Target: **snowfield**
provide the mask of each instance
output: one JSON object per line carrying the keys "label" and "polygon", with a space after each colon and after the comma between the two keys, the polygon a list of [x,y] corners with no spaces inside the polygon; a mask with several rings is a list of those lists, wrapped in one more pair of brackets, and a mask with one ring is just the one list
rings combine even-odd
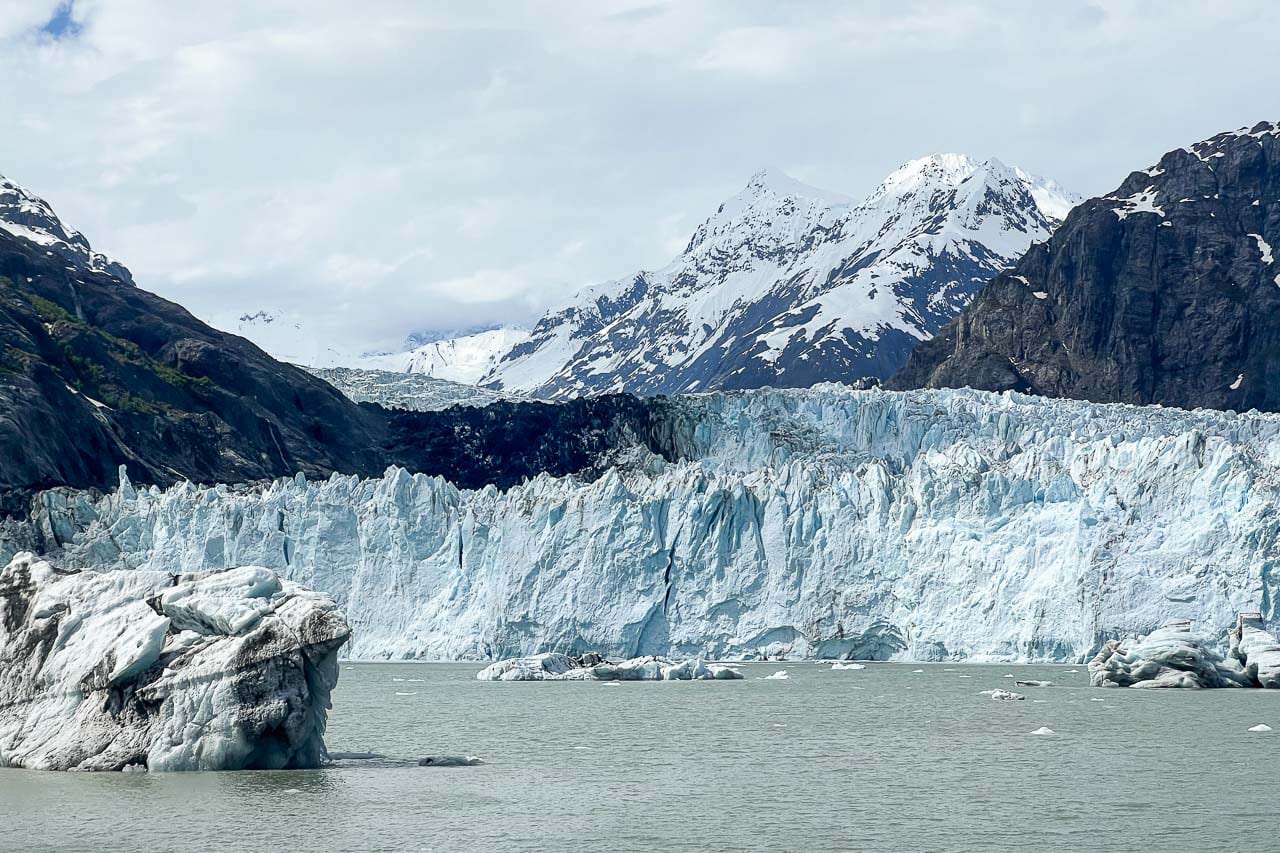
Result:
{"label": "snowfield", "polygon": [[332,594],[353,624],[353,658],[497,659],[547,653],[726,658],[755,655],[928,660],[1088,661],[1109,639],[1150,632],[1172,617],[1190,618],[1207,635],[1222,638],[1243,610],[1274,620],[1280,416],[1093,404],[969,391],[883,392],[824,385],[813,389],[700,395],[672,400],[665,416],[681,461],[670,463],[641,452],[594,482],[541,476],[509,490],[464,491],[441,479],[390,469],[383,478],[284,479],[259,488],[122,488],[102,498],[57,491],[44,493],[30,525],[9,527],[10,550],[37,539],[59,563],[189,571],[245,564],[268,566],[296,583]]}

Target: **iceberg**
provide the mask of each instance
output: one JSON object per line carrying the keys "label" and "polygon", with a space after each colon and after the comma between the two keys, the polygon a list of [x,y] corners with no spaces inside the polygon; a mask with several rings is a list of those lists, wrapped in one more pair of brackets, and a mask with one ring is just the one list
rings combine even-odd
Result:
{"label": "iceberg", "polygon": [[739,670],[728,665],[706,663],[701,657],[680,661],[673,661],[655,656],[640,657],[617,662],[607,661],[597,654],[588,654],[578,658],[556,653],[546,653],[527,657],[497,661],[476,674],[477,681],[581,681],[590,680],[610,682],[639,681],[735,680],[744,678]]}
{"label": "iceberg", "polygon": [[0,573],[0,766],[53,770],[149,770],[154,771],[313,768],[328,760],[323,739],[331,691],[338,677],[337,653],[351,632],[330,596],[308,591],[264,568],[245,567],[201,574],[175,575],[157,571],[100,572],[63,570],[26,552],[16,555]]}
{"label": "iceberg", "polygon": [[[1145,637],[1108,641],[1089,664],[1090,685],[1096,687],[1173,688],[1223,688],[1260,686],[1248,672],[1246,663],[1234,656],[1224,656],[1214,649],[1210,638],[1193,630],[1191,620],[1175,618]],[[1264,643],[1251,635],[1249,648],[1257,649],[1262,656]],[[1242,657],[1246,652],[1237,650]]]}
{"label": "iceberg", "polygon": [[1236,627],[1230,635],[1232,656],[1241,663],[1249,680],[1261,688],[1280,688],[1280,644],[1264,627],[1260,612],[1240,614]]}
{"label": "iceberg", "polygon": [[842,670],[849,671],[854,671],[867,669],[865,665],[856,663],[850,663],[836,662],[831,665],[831,670],[836,671]]}
{"label": "iceberg", "polygon": [[1008,701],[1017,700],[1024,700],[1026,696],[1014,692],[1001,689],[993,689],[989,690],[981,691],[981,695],[988,695],[991,699]]}
{"label": "iceberg", "polygon": [[892,392],[825,385],[809,389],[719,393],[649,401],[668,459],[635,447],[594,479],[540,475],[508,488],[461,489],[441,478],[391,468],[381,478],[282,479],[263,484],[134,488],[126,479],[109,495],[57,490],[40,493],[27,520],[0,526],[0,550],[36,550],[66,566],[193,572],[256,564],[336,599],[354,628],[352,658],[498,661],[554,649],[574,654],[596,649],[615,661],[637,657],[959,661],[1088,661],[1105,642],[1159,626],[1171,601],[1214,636],[1224,636],[1243,610],[1276,617],[1274,521],[1280,511],[1280,415],[1163,409],[960,390]]}

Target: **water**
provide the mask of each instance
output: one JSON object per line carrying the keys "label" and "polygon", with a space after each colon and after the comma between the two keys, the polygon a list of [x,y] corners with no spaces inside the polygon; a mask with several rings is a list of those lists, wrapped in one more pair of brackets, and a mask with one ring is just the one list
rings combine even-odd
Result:
{"label": "water", "polygon": [[[1276,820],[1270,782],[1280,751],[1280,691],[1145,691],[1088,689],[1083,666],[869,665],[865,671],[831,671],[828,664],[747,664],[742,683],[476,683],[476,665],[344,664],[327,740],[331,750],[378,752],[407,759],[434,753],[472,753],[487,759],[485,766],[456,768],[361,766],[312,771],[181,774],[74,774],[0,770],[0,851],[266,851],[535,850],[576,851],[689,850],[972,850],[1257,849],[1270,843]],[[1021,690],[1027,701],[999,703],[977,693],[995,687]],[[1052,688],[1014,688],[1005,673],[1057,682]],[[784,666],[792,677],[786,681],[758,680]],[[1274,736],[1245,731],[1258,722],[1276,727]],[[1041,725],[1056,731],[1051,737],[1028,734]]]}

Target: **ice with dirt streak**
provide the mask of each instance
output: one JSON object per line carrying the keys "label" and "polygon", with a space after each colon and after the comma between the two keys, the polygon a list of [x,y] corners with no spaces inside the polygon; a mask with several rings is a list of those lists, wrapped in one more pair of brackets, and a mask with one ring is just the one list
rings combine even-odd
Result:
{"label": "ice with dirt streak", "polygon": [[23,552],[0,570],[0,767],[54,770],[205,770],[311,768],[328,760],[323,739],[330,694],[338,676],[337,653],[350,631],[330,597],[305,590],[261,567],[244,567],[207,574],[177,576],[161,571],[72,572]]}
{"label": "ice with dirt streak", "polygon": [[616,659],[642,656],[1045,661],[1086,661],[1109,639],[1148,633],[1174,615],[1189,618],[1211,636],[1224,637],[1240,611],[1261,611],[1264,623],[1274,620],[1280,445],[1280,416],[1096,404],[967,391],[882,392],[825,385],[811,389],[699,395],[669,401],[665,424],[679,460],[671,463],[641,453],[592,482],[543,475],[510,489],[461,490],[442,479],[390,469],[383,478],[283,479],[262,487],[122,488],[104,497],[50,491],[41,496],[33,524],[63,563],[193,571],[242,564],[264,565],[298,583],[332,594],[352,621],[354,658],[502,659],[552,651],[577,654],[593,650]]}

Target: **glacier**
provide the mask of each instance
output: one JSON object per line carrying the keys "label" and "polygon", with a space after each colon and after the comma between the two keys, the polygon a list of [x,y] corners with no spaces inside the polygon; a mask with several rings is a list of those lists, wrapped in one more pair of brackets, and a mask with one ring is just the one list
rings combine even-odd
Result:
{"label": "glacier", "polygon": [[1172,617],[1185,617],[1222,641],[1242,610],[1275,620],[1280,416],[1100,404],[963,390],[892,392],[821,385],[811,389],[713,393],[659,401],[675,462],[637,448],[595,480],[540,475],[507,489],[463,490],[444,480],[391,468],[380,478],[283,479],[259,485],[135,489],[126,479],[109,495],[52,489],[37,496],[28,520],[0,525],[0,556],[23,547],[41,551],[66,565],[189,572],[257,564],[334,598],[352,623],[351,658],[496,660],[548,653],[724,659],[743,657],[1085,662],[1110,640],[1150,632]]}
{"label": "glacier", "polygon": [[327,761],[323,738],[330,695],[338,676],[337,654],[350,632],[330,597],[303,590],[260,566],[181,576],[159,571],[78,572],[57,568],[29,553],[19,553],[0,572],[0,767],[54,770],[204,770],[310,768]]}

